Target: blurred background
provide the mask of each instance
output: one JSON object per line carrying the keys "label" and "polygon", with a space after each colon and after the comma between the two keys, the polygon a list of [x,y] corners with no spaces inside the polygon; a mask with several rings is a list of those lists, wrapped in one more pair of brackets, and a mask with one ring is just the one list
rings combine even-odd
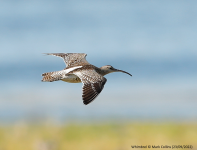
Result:
{"label": "blurred background", "polygon": [[[126,0],[97,0],[93,1],[87,0],[56,0],[36,0],[32,1],[18,0],[2,0],[0,6],[0,47],[1,51],[0,60],[0,77],[0,127],[0,150],[18,149],[33,149],[37,150],[60,149],[76,149],[80,145],[80,149],[131,149],[129,145],[142,144],[174,144],[193,144],[196,142],[187,143],[187,138],[197,139],[196,121],[197,117],[197,46],[196,42],[197,38],[197,11],[196,7],[197,1],[170,0],[160,1],[152,0],[148,1]],[[87,106],[83,105],[81,96],[82,92],[82,83],[72,84],[60,81],[49,83],[41,83],[41,73],[60,70],[65,67],[63,60],[57,57],[44,55],[43,53],[59,53],[86,53],[88,62],[96,66],[111,65],[115,68],[127,71],[133,75],[133,77],[120,73],[107,74],[107,82],[104,89],[97,99]],[[94,144],[100,141],[99,146],[87,147],[90,138]],[[59,141],[54,141],[53,137],[58,137],[59,133],[63,134]],[[82,132],[88,136],[87,141],[82,141]],[[111,144],[106,147],[105,139],[111,139]],[[108,131],[113,135],[108,134],[101,138],[97,138]],[[64,143],[71,138],[65,136],[69,134],[72,138],[70,142]],[[22,141],[28,139],[25,147]],[[91,135],[97,135],[94,141]],[[46,130],[47,135],[41,131]],[[175,135],[177,140],[173,141]],[[156,136],[152,136],[155,131]]]}

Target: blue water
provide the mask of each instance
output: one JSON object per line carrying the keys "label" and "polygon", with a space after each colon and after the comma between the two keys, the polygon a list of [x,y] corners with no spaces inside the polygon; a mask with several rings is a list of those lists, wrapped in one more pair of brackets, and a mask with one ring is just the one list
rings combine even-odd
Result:
{"label": "blue water", "polygon": [[[77,0],[71,1],[47,1],[43,0],[35,1],[20,1],[2,1],[0,7],[0,47],[1,51],[0,60],[0,88],[1,92],[0,97],[0,122],[16,122],[21,120],[34,121],[39,121],[49,119],[58,121],[81,120],[114,120],[118,119],[133,120],[159,120],[192,121],[196,120],[197,116],[197,110],[195,107],[197,103],[197,68],[197,47],[196,43],[197,37],[197,21],[195,18],[197,11],[195,7],[197,3],[196,1],[142,1],[91,1],[87,0],[81,1]],[[88,54],[87,59],[90,63],[96,66],[111,65],[116,68],[130,72],[134,77],[119,73],[110,74],[106,76],[108,80],[103,91],[95,101],[88,106],[84,106],[81,99],[81,88],[82,84],[71,84],[62,82],[44,83],[41,82],[41,74],[45,72],[60,70],[65,67],[63,61],[59,58],[51,56],[45,56],[42,54],[47,52],[82,52]]]}

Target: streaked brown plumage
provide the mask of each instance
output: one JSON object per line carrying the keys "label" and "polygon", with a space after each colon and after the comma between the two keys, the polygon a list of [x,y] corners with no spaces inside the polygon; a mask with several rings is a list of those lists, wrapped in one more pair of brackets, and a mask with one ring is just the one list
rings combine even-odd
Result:
{"label": "streaked brown plumage", "polygon": [[77,83],[82,82],[83,84],[83,92],[82,96],[84,104],[86,105],[93,101],[99,94],[102,90],[107,80],[104,76],[105,75],[109,73],[116,72],[122,72],[132,76],[132,75],[127,72],[113,68],[112,66],[108,65],[99,68],[88,63],[86,59],[85,59],[87,55],[83,53],[47,53],[47,55],[52,55],[57,56],[63,58],[63,59],[66,64],[66,68],[60,71],[51,72],[45,73],[42,74],[43,77],[42,81],[47,82],[51,82],[59,80],[66,81],[64,82]]}

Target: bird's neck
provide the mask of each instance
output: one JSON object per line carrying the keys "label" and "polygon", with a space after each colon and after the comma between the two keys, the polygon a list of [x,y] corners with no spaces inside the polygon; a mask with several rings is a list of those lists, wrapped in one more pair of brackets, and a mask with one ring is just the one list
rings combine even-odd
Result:
{"label": "bird's neck", "polygon": [[104,75],[111,73],[107,70],[104,70],[100,68],[97,68],[96,71],[103,76],[106,76]]}

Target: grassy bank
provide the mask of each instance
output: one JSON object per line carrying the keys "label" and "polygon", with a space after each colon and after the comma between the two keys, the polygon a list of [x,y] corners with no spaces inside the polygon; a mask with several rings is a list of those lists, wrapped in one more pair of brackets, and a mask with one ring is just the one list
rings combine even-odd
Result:
{"label": "grassy bank", "polygon": [[34,125],[20,124],[8,126],[0,126],[0,150],[132,150],[131,145],[180,145],[189,144],[193,145],[193,149],[197,149],[197,124],[192,123],[192,124],[187,123],[183,124],[165,123],[161,124],[141,123],[125,123],[121,124],[117,123],[101,123],[97,124],[78,124],[56,125],[49,124],[41,125]]}

